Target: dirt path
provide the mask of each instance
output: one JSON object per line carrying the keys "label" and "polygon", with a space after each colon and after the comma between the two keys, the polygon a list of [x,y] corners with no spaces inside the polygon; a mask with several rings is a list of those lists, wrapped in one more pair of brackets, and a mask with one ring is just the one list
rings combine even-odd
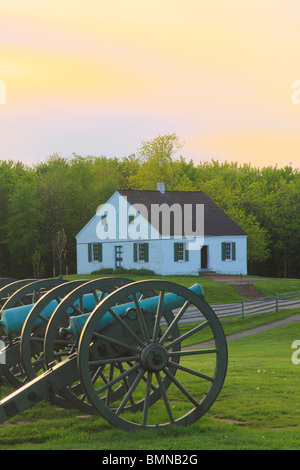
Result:
{"label": "dirt path", "polygon": [[[298,321],[300,321],[300,314],[296,314],[281,320],[275,321],[271,323],[263,325],[237,333],[230,335],[229,334],[226,338],[227,342],[230,341],[237,339],[243,338],[251,335],[256,334],[267,331],[271,329],[275,328],[291,323]],[[202,343],[196,346],[202,347],[209,346],[215,344],[214,341],[207,341],[209,342]]]}
{"label": "dirt path", "polygon": [[271,323],[264,325],[259,326],[251,329],[246,330],[242,332],[230,335],[227,336],[227,341],[231,341],[232,340],[241,338],[267,331],[270,329],[276,328],[282,326],[286,324],[292,323],[296,321],[300,321],[300,314],[296,314],[281,320],[275,321]]}

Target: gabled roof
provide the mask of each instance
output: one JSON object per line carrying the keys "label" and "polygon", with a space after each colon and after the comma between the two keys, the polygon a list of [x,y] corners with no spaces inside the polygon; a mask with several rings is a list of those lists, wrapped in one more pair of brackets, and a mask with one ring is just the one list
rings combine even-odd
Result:
{"label": "gabled roof", "polygon": [[[166,204],[170,207],[174,204],[179,204],[184,214],[184,204],[190,204],[196,207],[196,204],[204,204],[204,236],[247,236],[246,232],[235,222],[219,207],[202,191],[197,192],[191,191],[167,191],[163,193],[159,191],[141,190],[118,190],[119,194],[126,197],[129,204],[142,204],[147,208],[149,216],[149,221],[151,224],[151,205],[156,204],[161,205]],[[193,210],[193,227],[195,227],[196,223],[195,219],[197,211]],[[161,234],[161,225],[160,223],[159,230]]]}

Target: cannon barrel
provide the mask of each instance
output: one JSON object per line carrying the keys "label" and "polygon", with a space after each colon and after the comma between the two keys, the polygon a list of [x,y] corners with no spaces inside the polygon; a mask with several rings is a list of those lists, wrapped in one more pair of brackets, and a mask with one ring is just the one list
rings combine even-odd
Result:
{"label": "cannon barrel", "polygon": [[[91,313],[85,314],[70,318],[69,328],[61,328],[60,335],[63,337],[70,335],[78,339]],[[181,307],[186,300],[174,293],[169,293],[164,296],[162,311],[165,312]],[[157,310],[159,299],[158,295],[157,296],[142,300],[139,303],[141,309],[146,312],[155,314]],[[115,306],[113,309],[118,316],[122,316],[131,309],[135,309],[136,305],[134,301],[124,304]],[[97,331],[101,331],[115,321],[112,315],[108,313],[106,313],[98,324]],[[188,289],[204,298],[204,292],[202,286],[195,284]]]}
{"label": "cannon barrel", "polygon": [[[1,334],[4,340],[5,347],[0,352],[0,374],[4,375],[9,384],[18,389],[29,377],[30,381],[36,374],[44,368],[44,355],[40,356],[43,350],[43,341],[50,318],[54,315],[62,320],[62,325],[67,326],[66,321],[71,314],[82,314],[95,306],[92,297],[82,297],[87,294],[93,294],[97,306],[112,290],[132,282],[131,280],[123,278],[101,278],[90,281],[82,280],[63,282],[59,282],[55,279],[38,281],[18,290],[4,305],[4,310],[9,310],[17,307],[19,301],[23,299],[24,293],[33,291],[35,287],[45,287],[51,289],[45,291],[42,296],[36,295],[37,299],[30,302],[33,306],[27,316],[27,309],[21,309],[25,321],[20,334],[15,333],[13,338],[5,338],[6,334],[1,326]],[[16,331],[16,325],[12,324],[13,316],[7,315],[11,320],[12,329]],[[58,399],[58,404],[64,407],[65,403]],[[41,313],[47,308],[46,315]],[[48,316],[55,307],[53,314]],[[53,300],[53,303],[48,307]]]}
{"label": "cannon barrel", "polygon": [[[1,311],[1,317],[0,324],[3,328],[7,335],[20,333],[27,318],[35,304],[30,304],[28,305],[20,306],[5,310]],[[95,308],[97,304],[96,300],[93,294],[84,294],[83,297],[83,308],[87,311],[91,312]],[[43,316],[49,319],[58,305],[59,303],[57,300],[53,300],[45,307],[41,314]],[[36,326],[42,323],[42,319],[37,319]],[[72,313],[74,309],[70,308],[68,313]],[[75,300],[74,305],[76,306],[79,302]]]}

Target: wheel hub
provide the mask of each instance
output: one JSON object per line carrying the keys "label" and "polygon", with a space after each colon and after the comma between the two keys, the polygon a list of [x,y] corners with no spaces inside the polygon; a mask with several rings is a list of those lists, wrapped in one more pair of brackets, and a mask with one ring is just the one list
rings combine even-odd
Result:
{"label": "wheel hub", "polygon": [[153,343],[148,345],[142,350],[141,357],[141,362],[145,370],[152,372],[157,372],[162,370],[166,365],[168,361],[168,353],[164,346],[157,343]]}

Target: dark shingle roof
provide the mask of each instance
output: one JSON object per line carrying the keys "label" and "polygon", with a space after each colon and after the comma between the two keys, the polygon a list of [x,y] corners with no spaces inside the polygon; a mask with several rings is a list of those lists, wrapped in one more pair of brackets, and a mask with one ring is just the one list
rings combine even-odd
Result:
{"label": "dark shingle roof", "polygon": [[[174,204],[179,204],[184,212],[184,204],[192,204],[195,209],[196,204],[204,204],[204,235],[209,236],[222,236],[247,235],[245,231],[235,222],[202,191],[197,192],[187,191],[166,191],[163,195],[160,191],[140,190],[118,190],[119,194],[126,197],[128,202],[132,205],[135,204],[142,204],[147,208],[149,216],[149,221],[151,224],[151,204],[166,204],[170,207]],[[193,229],[195,228],[196,224],[195,220],[196,212],[197,211],[193,210]],[[161,225],[160,223],[159,230],[161,234]]]}

